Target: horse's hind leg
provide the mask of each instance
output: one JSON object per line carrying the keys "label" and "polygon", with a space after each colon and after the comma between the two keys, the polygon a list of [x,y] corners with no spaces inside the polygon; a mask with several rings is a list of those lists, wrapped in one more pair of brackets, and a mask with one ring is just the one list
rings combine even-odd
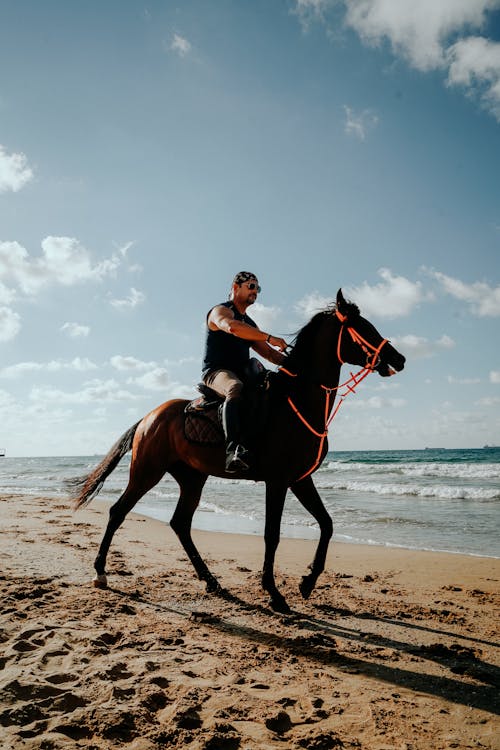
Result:
{"label": "horse's hind leg", "polygon": [[331,518],[326,509],[314,485],[311,477],[307,477],[293,485],[290,488],[294,494],[308,512],[313,516],[320,526],[320,537],[315,556],[313,561],[310,567],[311,573],[303,577],[299,587],[303,598],[307,599],[310,595],[316,584],[318,577],[324,569],[329,542],[333,533],[333,526]]}
{"label": "horse's hind leg", "polygon": [[206,583],[207,591],[213,593],[222,593],[222,588],[216,578],[210,571],[198,551],[192,539],[191,532],[191,526],[194,513],[198,506],[207,476],[184,464],[179,463],[169,470],[180,486],[180,494],[178,502],[170,523],[171,527],[178,537],[199,578]]}
{"label": "horse's hind leg", "polygon": [[137,470],[132,463],[128,486],[115,504],[110,508],[108,523],[94,565],[96,573],[93,584],[97,587],[104,588],[108,585],[105,569],[107,556],[113,536],[124,520],[127,515],[141,498],[153,487],[159,482],[165,472],[165,468],[157,468],[148,472],[141,470],[142,480],[138,481],[135,475]]}

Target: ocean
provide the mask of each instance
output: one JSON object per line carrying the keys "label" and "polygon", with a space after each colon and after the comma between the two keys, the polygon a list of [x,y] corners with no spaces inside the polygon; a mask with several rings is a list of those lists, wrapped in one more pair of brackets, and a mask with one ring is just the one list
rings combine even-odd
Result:
{"label": "ocean", "polygon": [[[334,522],[334,541],[447,552],[500,558],[500,447],[486,447],[482,449],[437,449],[390,451],[361,451],[329,453],[321,468],[314,475],[316,485]],[[192,526],[203,530],[263,535],[264,526],[264,484],[240,480],[224,480],[211,477],[207,483]],[[0,494],[42,495],[60,498],[66,495],[63,480],[89,472],[100,460],[99,456],[71,457],[10,458],[0,457]],[[168,523],[173,512],[178,495],[176,483],[168,475],[136,505],[136,511]],[[287,537],[314,539],[319,535],[317,526],[290,492],[286,501],[281,534]],[[99,496],[102,500],[115,501],[126,486],[129,463],[127,455],[107,480]]]}

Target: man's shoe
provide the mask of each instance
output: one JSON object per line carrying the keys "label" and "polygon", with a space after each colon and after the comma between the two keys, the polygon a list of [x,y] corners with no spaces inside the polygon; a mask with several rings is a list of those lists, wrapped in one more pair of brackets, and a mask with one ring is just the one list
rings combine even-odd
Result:
{"label": "man's shoe", "polygon": [[226,459],[226,471],[229,473],[235,473],[247,471],[250,467],[248,450],[239,444],[235,450],[228,453]]}

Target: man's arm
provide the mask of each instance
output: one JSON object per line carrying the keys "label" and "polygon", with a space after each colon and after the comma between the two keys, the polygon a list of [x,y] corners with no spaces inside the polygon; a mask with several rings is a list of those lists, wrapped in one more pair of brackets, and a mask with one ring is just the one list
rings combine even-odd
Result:
{"label": "man's arm", "polygon": [[252,343],[252,349],[260,355],[272,363],[278,365],[282,365],[286,359],[286,355],[279,350],[274,348],[271,342],[278,341],[284,341],[277,337],[271,336],[268,344],[267,340],[263,342],[261,341]]}
{"label": "man's arm", "polygon": [[[249,325],[243,321],[236,320],[232,311],[226,307],[219,305],[210,310],[207,322],[210,330],[220,330],[243,339],[253,342],[252,347],[260,354],[276,364],[280,364],[269,356],[269,352],[279,353],[272,347],[277,347],[281,352],[288,346],[285,340],[262,331],[257,327]],[[262,348],[257,349],[257,344],[263,344]]]}
{"label": "man's arm", "polygon": [[228,308],[221,305],[216,305],[210,312],[208,316],[208,327],[213,331],[220,330],[247,341],[263,341],[277,347],[282,350],[286,349],[287,345],[286,341],[278,336],[273,336],[269,333],[266,333],[255,326],[250,326],[242,320],[236,320],[232,311]]}

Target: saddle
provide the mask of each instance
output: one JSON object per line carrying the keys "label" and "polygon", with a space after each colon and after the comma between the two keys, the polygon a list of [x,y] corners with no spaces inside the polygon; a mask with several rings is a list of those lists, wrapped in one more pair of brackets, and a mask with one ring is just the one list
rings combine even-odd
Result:
{"label": "saddle", "polygon": [[185,408],[184,427],[185,436],[188,441],[200,445],[216,445],[224,443],[225,438],[222,426],[222,406],[224,399],[202,382],[196,386],[202,395],[189,402]]}
{"label": "saddle", "polygon": [[[184,431],[186,439],[190,442],[200,445],[224,445],[225,439],[222,423],[222,406],[225,399],[204,383],[200,383],[196,386],[201,395],[187,404],[184,413]],[[247,368],[243,393],[242,417],[243,429],[248,447],[254,443],[265,427],[268,409],[268,393],[274,373],[265,369],[259,361],[252,357]],[[246,414],[252,414],[252,425],[250,426]]]}

